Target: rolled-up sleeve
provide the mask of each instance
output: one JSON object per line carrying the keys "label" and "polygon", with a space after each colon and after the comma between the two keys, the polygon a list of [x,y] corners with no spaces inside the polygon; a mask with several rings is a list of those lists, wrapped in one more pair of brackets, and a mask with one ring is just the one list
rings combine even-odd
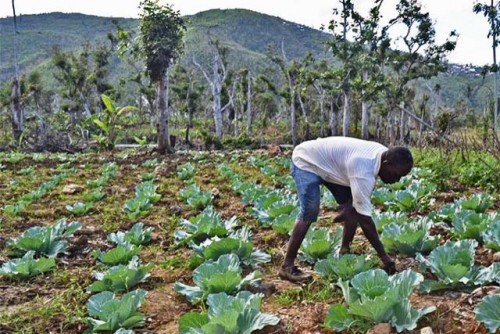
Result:
{"label": "rolled-up sleeve", "polygon": [[356,177],[352,177],[350,180],[350,184],[353,200],[353,206],[358,213],[367,216],[371,216],[373,207],[372,206],[370,199],[375,183],[375,178]]}

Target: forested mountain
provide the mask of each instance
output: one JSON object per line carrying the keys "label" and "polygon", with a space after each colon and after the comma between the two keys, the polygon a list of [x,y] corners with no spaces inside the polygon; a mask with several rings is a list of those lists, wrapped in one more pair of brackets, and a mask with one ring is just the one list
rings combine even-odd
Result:
{"label": "forested mountain", "polygon": [[[190,64],[193,55],[203,59],[206,52],[208,38],[218,39],[230,48],[228,61],[235,66],[246,66],[260,70],[270,64],[265,54],[269,45],[280,54],[282,41],[290,59],[304,57],[308,51],[321,58],[329,56],[325,45],[329,34],[278,18],[242,9],[232,10],[210,10],[188,17],[188,28],[185,38],[186,49],[182,61]],[[59,46],[64,50],[80,50],[85,43],[108,43],[106,34],[117,32],[112,18],[99,17],[77,14],[49,13],[51,14],[25,15],[19,17],[18,26],[18,46],[20,54],[20,67],[23,72],[29,71],[47,62],[51,58],[53,46]],[[12,18],[0,19],[0,80],[4,81],[13,76],[14,71],[13,60],[13,27]],[[139,21],[135,19],[117,19],[120,26],[125,29],[137,30]]]}
{"label": "forested mountain", "polygon": [[[241,9],[211,10],[188,16],[188,27],[185,39],[185,51],[181,61],[184,65],[193,66],[192,59],[194,55],[200,62],[208,57],[208,38],[218,39],[225,45],[229,47],[228,62],[233,68],[247,67],[257,71],[273,66],[266,55],[269,45],[277,54],[281,54],[283,45],[287,56],[291,59],[303,58],[309,51],[317,58],[333,59],[325,44],[329,37],[327,33],[271,16]],[[117,33],[112,18],[99,17],[79,14],[50,13],[37,15],[20,15],[18,23],[18,46],[21,72],[26,74],[37,68],[42,72],[43,82],[50,87],[55,85],[51,59],[54,47],[58,46],[64,50],[82,50],[84,44],[109,44],[107,37],[108,33]],[[452,64],[448,72],[429,82],[420,84],[424,91],[438,83],[441,88],[442,103],[452,106],[480,85],[488,85],[481,77],[479,68]],[[13,56],[13,27],[12,18],[0,19],[0,82],[7,82],[14,75]],[[121,65],[121,61],[114,59],[110,64],[111,78],[118,79],[117,72],[129,71],[126,66]],[[122,28],[137,31],[139,21],[135,19],[122,19],[116,19]],[[472,97],[472,104],[476,107],[480,104]]]}

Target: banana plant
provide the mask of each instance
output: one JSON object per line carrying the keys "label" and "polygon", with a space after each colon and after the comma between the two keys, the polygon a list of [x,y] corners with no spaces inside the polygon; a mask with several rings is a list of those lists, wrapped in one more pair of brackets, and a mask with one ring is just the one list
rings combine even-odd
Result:
{"label": "banana plant", "polygon": [[117,108],[111,100],[107,95],[102,94],[101,97],[103,103],[106,107],[102,113],[93,115],[90,120],[97,125],[103,132],[105,137],[104,143],[107,149],[111,149],[114,147],[116,139],[116,131],[119,127],[117,124],[118,119],[123,113],[137,111],[137,108],[132,106],[128,106]]}

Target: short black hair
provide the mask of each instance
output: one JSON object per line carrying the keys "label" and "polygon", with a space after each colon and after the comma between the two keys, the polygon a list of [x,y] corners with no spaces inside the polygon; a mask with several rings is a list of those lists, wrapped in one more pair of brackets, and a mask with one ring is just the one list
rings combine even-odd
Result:
{"label": "short black hair", "polygon": [[397,146],[389,149],[386,153],[386,159],[387,159],[389,163],[403,166],[411,168],[413,167],[413,158],[411,153],[410,150],[405,147]]}

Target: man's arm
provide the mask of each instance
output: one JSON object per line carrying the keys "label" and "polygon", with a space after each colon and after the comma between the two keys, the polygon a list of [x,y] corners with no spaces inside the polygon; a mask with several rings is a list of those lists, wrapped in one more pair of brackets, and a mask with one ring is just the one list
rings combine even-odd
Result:
{"label": "man's arm", "polygon": [[392,258],[386,254],[385,250],[381,242],[374,222],[371,216],[362,215],[357,212],[352,205],[352,202],[348,202],[342,209],[339,215],[334,218],[334,222],[344,222],[344,232],[341,251],[342,253],[348,250],[354,236],[357,225],[359,223],[366,237],[374,248],[384,264],[384,269],[390,274],[395,273],[395,264]]}

